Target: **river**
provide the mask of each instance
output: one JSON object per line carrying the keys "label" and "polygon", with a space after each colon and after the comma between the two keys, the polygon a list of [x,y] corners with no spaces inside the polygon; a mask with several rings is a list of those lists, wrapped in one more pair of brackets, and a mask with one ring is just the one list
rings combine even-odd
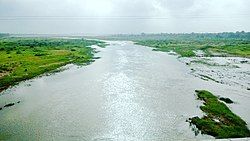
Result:
{"label": "river", "polygon": [[236,101],[236,104],[230,105],[230,108],[247,122],[250,123],[250,98],[249,91],[212,82],[202,80],[190,74],[190,70],[187,66],[176,59],[176,57],[163,52],[154,52],[149,48],[133,44],[132,42],[118,41],[112,41],[108,47],[104,48],[97,48],[101,51],[95,55],[101,57],[90,65],[82,67],[71,65],[66,66],[67,70],[51,75],[46,75],[26,81],[1,93],[0,102],[1,107],[7,103],[20,101],[21,102],[0,111],[0,138],[8,140],[91,140],[97,141],[100,140],[104,141],[115,140],[134,140],[138,141],[143,140],[153,141],[176,140],[188,140],[213,139],[211,136],[201,135],[196,136],[189,125],[185,120],[191,117],[202,114],[198,106],[202,103],[196,100],[195,89],[205,89],[210,91],[217,95],[228,97]]}

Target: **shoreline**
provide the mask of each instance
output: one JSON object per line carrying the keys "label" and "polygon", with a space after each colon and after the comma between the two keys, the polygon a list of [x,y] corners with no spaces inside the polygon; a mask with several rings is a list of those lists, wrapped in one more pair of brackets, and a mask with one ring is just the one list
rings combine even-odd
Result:
{"label": "shoreline", "polygon": [[44,74],[56,71],[62,67],[69,64],[75,64],[80,66],[88,64],[99,58],[95,58],[94,55],[96,51],[93,45],[101,45],[102,48],[106,46],[105,42],[100,41],[96,40],[74,39],[54,38],[29,38],[23,37],[11,38],[5,37],[7,38],[0,38],[0,42],[2,43],[0,47],[1,63],[0,68],[0,73],[3,74],[0,78],[0,93],[12,86],[14,86],[19,83],[23,81],[29,80]]}

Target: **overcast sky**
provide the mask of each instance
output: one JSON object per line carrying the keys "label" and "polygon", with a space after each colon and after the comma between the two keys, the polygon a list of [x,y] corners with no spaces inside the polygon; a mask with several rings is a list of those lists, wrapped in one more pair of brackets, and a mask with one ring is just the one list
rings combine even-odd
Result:
{"label": "overcast sky", "polygon": [[210,32],[239,31],[243,30],[250,31],[250,0],[0,0],[0,32],[17,33],[28,33],[51,34],[95,34],[93,35],[104,34],[131,33],[158,33],[165,32],[169,33],[178,32]]}

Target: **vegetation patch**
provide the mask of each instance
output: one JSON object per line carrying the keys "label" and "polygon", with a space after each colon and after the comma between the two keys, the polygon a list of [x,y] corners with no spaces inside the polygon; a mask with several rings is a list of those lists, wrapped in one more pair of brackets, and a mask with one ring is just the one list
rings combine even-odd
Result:
{"label": "vegetation patch", "polygon": [[87,46],[95,45],[104,44],[104,42],[94,40],[76,39],[67,39],[45,38],[25,38],[5,37],[7,36],[0,38],[0,91],[5,89],[11,86],[16,84],[21,81],[35,77],[44,73],[52,71],[58,68],[67,64],[72,63],[78,65],[84,65],[89,63],[93,61],[93,55],[95,52],[95,50]]}
{"label": "vegetation patch", "polygon": [[[205,53],[204,54],[203,56],[210,57],[216,56],[220,57],[233,56],[246,57],[250,57],[250,41],[235,40],[231,39],[225,40],[218,40],[214,39],[204,40],[197,41],[197,40],[190,41],[177,39],[167,40],[168,39],[164,40],[147,40],[137,41],[137,44],[147,46],[153,47],[155,51],[162,51],[166,52],[173,51],[180,55],[182,57],[192,57],[196,56],[195,52],[199,50],[200,50]],[[208,44],[212,44],[213,45],[208,45]]]}
{"label": "vegetation patch", "polygon": [[194,125],[200,130],[202,134],[206,134],[214,136],[216,138],[237,138],[250,137],[250,132],[246,125],[246,122],[244,121],[238,116],[231,111],[224,103],[219,101],[218,98],[208,91],[204,90],[196,90],[197,95],[199,100],[202,100],[205,104],[199,108],[206,114],[206,115],[201,118],[199,117],[194,117],[189,119],[189,122]]}
{"label": "vegetation patch", "polygon": [[[225,33],[211,34],[207,33],[201,34],[197,33],[187,34],[149,34],[134,36],[126,36],[137,43],[136,44],[152,47],[156,51],[162,51],[166,52],[173,51],[180,55],[182,57],[204,56],[211,57],[217,56],[220,57],[234,56],[245,57],[250,57],[250,32],[237,32],[235,33]],[[203,53],[201,56],[194,53],[199,51]],[[122,36],[118,37],[122,39]]]}

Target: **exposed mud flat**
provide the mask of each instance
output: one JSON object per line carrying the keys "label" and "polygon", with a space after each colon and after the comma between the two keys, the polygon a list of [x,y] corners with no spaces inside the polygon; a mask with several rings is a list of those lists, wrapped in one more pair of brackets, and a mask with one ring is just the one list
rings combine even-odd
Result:
{"label": "exposed mud flat", "polygon": [[191,74],[204,80],[209,81],[213,81],[217,83],[225,84],[226,85],[239,87],[245,89],[250,90],[250,59],[246,58],[234,57],[193,57],[189,58],[179,58],[180,61],[186,63],[191,70]]}

